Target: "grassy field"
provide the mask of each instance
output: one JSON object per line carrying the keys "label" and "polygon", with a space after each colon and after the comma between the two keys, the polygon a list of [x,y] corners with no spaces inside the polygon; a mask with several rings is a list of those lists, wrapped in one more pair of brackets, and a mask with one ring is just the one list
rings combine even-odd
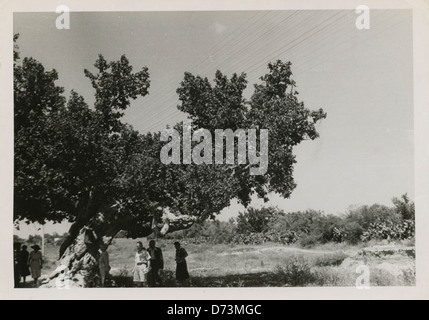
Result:
{"label": "grassy field", "polygon": [[[364,245],[354,246],[331,244],[323,245],[307,250],[296,247],[275,244],[253,245],[230,245],[192,244],[182,243],[189,255],[187,259],[188,267],[191,277],[189,285],[193,287],[272,287],[295,286],[355,286],[357,277],[356,267],[363,263],[369,267],[370,275],[370,286],[409,286],[415,284],[415,276],[414,257],[395,252],[397,245],[390,245],[391,250],[386,254],[366,254]],[[146,239],[115,239],[108,250],[115,286],[124,287],[132,286],[132,271],[134,262],[135,244],[139,240],[147,247]],[[157,246],[161,247],[164,253],[165,267],[163,275],[165,287],[172,287],[179,286],[174,280],[175,265],[173,240],[161,240],[157,241]],[[45,251],[45,264],[43,273],[48,273],[57,267],[58,247],[48,246]],[[400,247],[408,247],[402,243]]]}

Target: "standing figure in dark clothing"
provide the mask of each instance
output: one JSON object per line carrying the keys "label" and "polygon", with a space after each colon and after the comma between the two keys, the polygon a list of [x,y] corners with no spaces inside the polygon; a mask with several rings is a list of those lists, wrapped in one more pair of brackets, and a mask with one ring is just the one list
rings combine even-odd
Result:
{"label": "standing figure in dark clothing", "polygon": [[189,279],[189,275],[187,267],[186,258],[188,255],[185,249],[181,247],[180,243],[175,241],[174,245],[176,249],[176,279],[181,285],[186,284],[188,279]]}
{"label": "standing figure in dark clothing", "polygon": [[161,273],[164,267],[164,263],[162,251],[159,247],[156,247],[156,244],[154,240],[150,240],[149,244],[149,248],[147,250],[150,256],[150,270],[148,274],[148,283],[149,287],[155,287],[157,283],[161,286],[162,286],[162,281],[160,273]]}
{"label": "standing figure in dark clothing", "polygon": [[21,244],[16,242],[13,244],[14,254],[14,282],[15,288],[19,287],[20,277],[20,276],[19,257],[21,245]]}
{"label": "standing figure in dark clothing", "polygon": [[27,250],[27,246],[25,245],[23,245],[20,250],[18,256],[18,264],[20,272],[20,276],[22,277],[22,282],[25,283],[26,283],[26,277],[31,274],[30,273],[29,267],[28,263],[29,253]]}

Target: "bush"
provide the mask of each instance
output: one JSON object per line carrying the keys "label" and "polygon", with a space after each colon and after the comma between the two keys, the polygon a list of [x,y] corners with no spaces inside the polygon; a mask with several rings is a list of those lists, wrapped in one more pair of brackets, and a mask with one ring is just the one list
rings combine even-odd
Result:
{"label": "bush", "polygon": [[311,272],[311,269],[306,260],[302,258],[295,257],[287,262],[284,266],[277,266],[276,271],[277,274],[287,285],[295,287],[300,286],[304,286],[309,284],[316,280],[314,276]]}
{"label": "bush", "polygon": [[324,244],[330,242],[340,243],[345,242],[355,245],[362,241],[391,239],[392,240],[408,240],[413,238],[415,233],[414,219],[406,219],[414,216],[414,205],[405,194],[401,199],[393,198],[394,206],[390,207],[377,204],[352,208],[344,216],[324,215],[321,211],[310,210],[287,213],[272,207],[258,209],[250,208],[244,212],[240,213],[236,221],[232,218],[229,222],[209,221],[194,224],[191,228],[166,235],[170,239],[176,239],[195,244],[236,244],[257,245],[266,242],[273,242],[287,245],[298,243],[304,247],[311,247],[317,244]]}
{"label": "bush", "polygon": [[306,248],[310,248],[314,246],[318,243],[320,242],[321,237],[320,235],[316,235],[310,234],[311,235],[306,235],[300,238],[299,243],[302,247]]}
{"label": "bush", "polygon": [[277,208],[271,207],[258,209],[250,208],[244,212],[240,212],[237,218],[237,232],[241,234],[259,233],[263,233],[269,231],[269,224],[271,220],[278,212]]}
{"label": "bush", "polygon": [[175,232],[166,236],[166,238],[170,239],[185,240],[189,243],[198,244],[206,243],[219,244],[228,244],[233,242],[234,238],[237,234],[237,228],[232,221],[227,222],[215,221],[204,221],[206,222],[197,223],[188,229]]}
{"label": "bush", "polygon": [[119,274],[115,276],[112,277],[113,282],[115,287],[132,287],[133,285],[133,278],[126,266],[124,264],[120,270]]}
{"label": "bush", "polygon": [[340,272],[331,268],[327,267],[319,268],[313,273],[314,277],[314,281],[313,284],[318,287],[323,287],[321,286],[330,287],[335,287],[342,286],[342,287],[355,285],[354,276],[344,272]]}
{"label": "bush", "polygon": [[370,275],[370,284],[373,286],[390,286],[397,285],[397,279],[390,273],[384,270],[378,269],[372,269]]}
{"label": "bush", "polygon": [[323,219],[322,213],[318,211],[310,210],[302,212],[301,211],[288,213],[279,212],[270,222],[269,226],[269,230],[286,231],[286,230],[295,232],[296,234],[300,236],[304,234],[309,234],[313,230],[314,230],[316,225],[320,223]]}
{"label": "bush", "polygon": [[266,237],[269,241],[286,245],[292,244],[297,242],[298,240],[298,236],[295,231],[285,230],[287,231],[277,230],[270,230],[266,233]]}
{"label": "bush", "polygon": [[345,237],[347,241],[351,244],[358,244],[361,239],[361,237],[364,231],[363,227],[357,222],[350,222],[344,226],[345,232]]}
{"label": "bush", "polygon": [[415,218],[415,207],[414,202],[410,201],[408,196],[409,195],[405,194],[398,199],[399,198],[393,198],[392,201],[395,207],[397,213],[401,215],[404,220],[414,220]]}
{"label": "bush", "polygon": [[266,237],[261,233],[251,233],[249,234],[239,234],[234,237],[233,241],[235,244],[254,245],[258,245],[263,243],[266,241]]}
{"label": "bush", "polygon": [[366,232],[363,233],[361,237],[362,241],[377,240],[409,240],[414,238],[415,232],[415,225],[414,221],[410,220],[405,220],[401,222],[397,223],[390,221],[385,221],[379,220],[375,223],[372,223]]}
{"label": "bush", "polygon": [[163,286],[166,287],[176,287],[177,285],[175,276],[175,272],[170,270],[163,270],[162,274],[162,278]]}
{"label": "bush", "polygon": [[413,268],[407,269],[402,271],[402,273],[401,277],[405,286],[415,286],[416,284],[416,270],[414,266]]}
{"label": "bush", "polygon": [[314,265],[318,267],[334,266],[338,266],[348,257],[345,253],[339,252],[341,253],[337,253],[320,256],[315,258],[314,263]]}

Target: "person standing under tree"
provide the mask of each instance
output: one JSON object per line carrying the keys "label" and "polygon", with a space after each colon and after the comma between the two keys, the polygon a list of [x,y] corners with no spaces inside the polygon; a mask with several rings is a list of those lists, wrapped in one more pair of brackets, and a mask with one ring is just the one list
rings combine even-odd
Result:
{"label": "person standing under tree", "polygon": [[101,279],[101,286],[104,287],[105,283],[106,277],[109,273],[110,269],[109,258],[109,256],[107,252],[107,245],[103,244],[100,247],[99,266],[100,275]]}
{"label": "person standing under tree", "polygon": [[148,285],[151,287],[155,287],[157,283],[161,286],[162,286],[162,280],[160,275],[161,271],[164,267],[164,264],[162,250],[158,247],[156,247],[156,243],[155,240],[150,240],[149,244],[149,248],[147,250],[150,256],[150,269],[148,275]]}
{"label": "person standing under tree", "polygon": [[135,255],[135,266],[133,272],[133,280],[136,285],[136,286],[141,287],[145,286],[147,283],[147,275],[149,268],[150,255],[149,254],[145,249],[141,241],[137,241],[137,247],[136,245],[137,251]]}
{"label": "person standing under tree", "polygon": [[18,263],[20,274],[21,277],[24,284],[26,283],[26,277],[31,274],[30,273],[28,262],[29,257],[29,253],[27,250],[27,246],[25,245],[23,245],[20,250],[18,256]]}
{"label": "person standing under tree", "polygon": [[34,245],[30,247],[34,250],[29,254],[28,264],[30,267],[32,277],[34,280],[35,285],[38,286],[38,279],[41,275],[41,270],[43,266],[43,261],[42,254],[39,250],[41,249],[38,245]]}
{"label": "person standing under tree", "polygon": [[188,255],[185,249],[181,247],[180,243],[176,241],[174,245],[176,249],[176,279],[181,285],[186,284],[187,284],[187,280],[189,279],[189,274],[188,272],[186,258]]}
{"label": "person standing under tree", "polygon": [[[20,274],[19,257],[21,245],[21,244],[16,242],[13,244],[14,254],[14,282],[15,288],[19,287],[20,279]],[[26,262],[27,267],[28,266],[28,262]]]}

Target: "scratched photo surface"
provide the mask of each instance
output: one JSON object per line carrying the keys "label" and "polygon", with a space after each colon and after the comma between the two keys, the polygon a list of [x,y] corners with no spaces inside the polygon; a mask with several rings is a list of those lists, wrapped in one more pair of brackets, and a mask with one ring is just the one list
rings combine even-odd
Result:
{"label": "scratched photo surface", "polygon": [[[190,11],[140,12],[72,12],[64,5],[55,12],[14,12],[13,17],[14,51],[14,197],[13,228],[15,288],[127,288],[224,287],[357,287],[416,286],[415,256],[413,58],[412,10],[369,10],[364,6],[354,10]],[[170,312],[196,314],[202,310],[177,310]]]}

